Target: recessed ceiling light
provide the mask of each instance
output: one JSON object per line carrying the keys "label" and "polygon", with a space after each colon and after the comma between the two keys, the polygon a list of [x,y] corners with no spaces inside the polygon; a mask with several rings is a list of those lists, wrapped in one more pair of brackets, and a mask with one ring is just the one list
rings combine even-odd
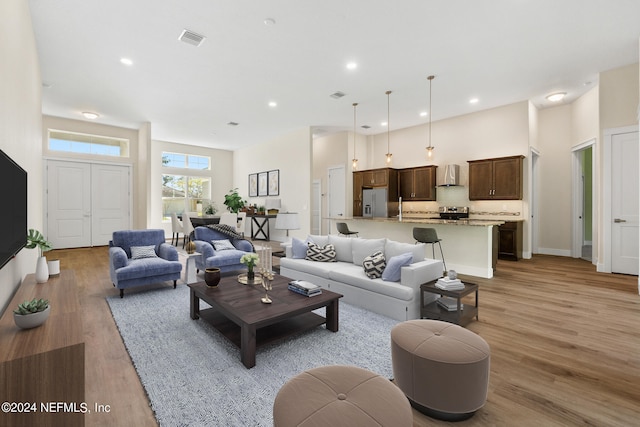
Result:
{"label": "recessed ceiling light", "polygon": [[479,102],[479,99],[477,98],[471,98],[469,101],[470,104],[475,104]]}
{"label": "recessed ceiling light", "polygon": [[381,126],[387,126],[388,124],[388,122],[381,122]]}
{"label": "recessed ceiling light", "polygon": [[546,99],[552,102],[558,102],[560,101],[565,97],[566,93],[567,92],[558,92],[556,93],[551,94],[547,96],[546,95]]}
{"label": "recessed ceiling light", "polygon": [[347,62],[346,68],[350,70],[355,70],[358,66],[359,65],[355,62],[349,62],[348,64]]}
{"label": "recessed ceiling light", "polygon": [[277,106],[277,102],[273,101],[271,101],[268,103],[269,107],[273,108]]}
{"label": "recessed ceiling light", "polygon": [[131,59],[122,57],[120,60],[120,62],[125,65],[129,66],[133,65],[133,61]]}
{"label": "recessed ceiling light", "polygon": [[87,119],[95,120],[96,119],[99,117],[99,114],[92,112],[82,112],[82,115]]}
{"label": "recessed ceiling light", "polygon": [[420,111],[420,115],[421,117],[425,117],[429,114],[425,111],[421,112]]}

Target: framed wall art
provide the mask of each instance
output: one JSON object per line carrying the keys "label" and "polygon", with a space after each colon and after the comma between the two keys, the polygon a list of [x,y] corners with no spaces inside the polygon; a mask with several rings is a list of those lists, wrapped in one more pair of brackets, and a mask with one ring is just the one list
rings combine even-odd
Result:
{"label": "framed wall art", "polygon": [[271,196],[275,196],[279,195],[279,170],[273,170],[268,172],[268,195]]}
{"label": "framed wall art", "polygon": [[249,192],[248,190],[249,197],[254,197],[258,195],[258,175],[259,174],[255,173],[253,174],[249,174],[248,187],[249,185]]}
{"label": "framed wall art", "polygon": [[262,173],[258,173],[258,196],[267,196],[268,194],[268,173],[266,172],[260,172]]}

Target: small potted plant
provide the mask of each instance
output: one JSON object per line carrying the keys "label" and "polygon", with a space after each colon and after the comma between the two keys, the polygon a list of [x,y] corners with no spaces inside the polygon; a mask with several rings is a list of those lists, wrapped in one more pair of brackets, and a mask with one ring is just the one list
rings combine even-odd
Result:
{"label": "small potted plant", "polygon": [[39,250],[39,256],[36,268],[36,279],[37,283],[45,283],[49,277],[49,271],[46,258],[43,253],[52,249],[51,243],[46,240],[40,231],[33,229],[29,229],[27,236],[27,244],[24,246],[29,249],[38,248]]}
{"label": "small potted plant", "polygon": [[214,203],[212,202],[206,206],[206,207],[204,211],[205,215],[207,215],[214,216],[217,211],[217,210]]}
{"label": "small potted plant", "polygon": [[17,306],[17,307],[13,312],[14,316],[14,320],[17,326],[23,329],[27,329],[36,327],[42,324],[48,318],[50,310],[49,301],[44,299],[39,299],[35,298],[30,301],[25,301]]}

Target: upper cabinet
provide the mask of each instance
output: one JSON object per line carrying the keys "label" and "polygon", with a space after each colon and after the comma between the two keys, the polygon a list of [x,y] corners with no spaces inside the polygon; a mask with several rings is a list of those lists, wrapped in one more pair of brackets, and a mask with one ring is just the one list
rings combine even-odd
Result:
{"label": "upper cabinet", "polygon": [[397,210],[398,194],[398,170],[390,168],[377,169],[353,172],[353,217],[362,216],[362,192],[364,188],[387,188],[387,201],[390,202],[388,206],[388,216],[393,216],[398,214]]}
{"label": "upper cabinet", "polygon": [[436,201],[436,172],[437,166],[431,164],[431,166],[403,169],[399,171],[400,195],[404,201]]}
{"label": "upper cabinet", "polygon": [[365,187],[383,187],[389,185],[389,177],[390,171],[395,171],[394,169],[380,169],[361,171],[363,179],[362,185]]}
{"label": "upper cabinet", "polygon": [[523,155],[499,158],[469,161],[469,200],[522,200]]}

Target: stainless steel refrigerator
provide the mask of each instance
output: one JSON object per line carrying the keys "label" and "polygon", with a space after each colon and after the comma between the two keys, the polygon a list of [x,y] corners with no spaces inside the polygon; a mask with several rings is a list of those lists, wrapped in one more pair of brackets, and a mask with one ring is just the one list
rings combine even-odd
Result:
{"label": "stainless steel refrigerator", "polygon": [[363,217],[387,217],[387,190],[384,188],[375,188],[371,189],[363,189]]}

